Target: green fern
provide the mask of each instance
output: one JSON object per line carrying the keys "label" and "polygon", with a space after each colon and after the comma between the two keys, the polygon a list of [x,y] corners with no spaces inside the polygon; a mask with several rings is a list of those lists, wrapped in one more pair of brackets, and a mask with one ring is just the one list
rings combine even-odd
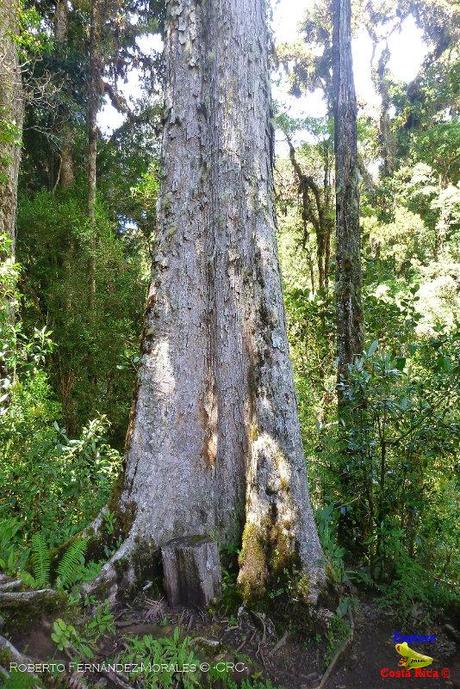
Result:
{"label": "green fern", "polygon": [[20,521],[15,518],[4,518],[0,520],[0,547],[2,552],[3,552],[13,545],[17,543],[18,537],[17,535],[22,525]]}
{"label": "green fern", "polygon": [[2,689],[32,689],[39,688],[43,687],[41,681],[34,677],[30,674],[13,670],[10,674],[10,676],[6,679],[2,685]]}
{"label": "green fern", "polygon": [[22,525],[20,521],[15,518],[4,518],[0,520],[0,569],[6,573],[11,575],[15,574],[21,557],[23,549],[20,544],[19,533]]}
{"label": "green fern", "polygon": [[58,565],[57,570],[58,577],[57,582],[58,587],[63,588],[69,588],[74,584],[81,579],[84,573],[85,557],[86,550],[88,545],[87,541],[83,539],[79,539],[74,541],[65,552]]}
{"label": "green fern", "polygon": [[36,587],[45,587],[50,585],[50,575],[51,559],[49,550],[43,534],[39,532],[32,535],[31,544],[32,551],[31,556],[31,560],[33,568],[33,575]]}

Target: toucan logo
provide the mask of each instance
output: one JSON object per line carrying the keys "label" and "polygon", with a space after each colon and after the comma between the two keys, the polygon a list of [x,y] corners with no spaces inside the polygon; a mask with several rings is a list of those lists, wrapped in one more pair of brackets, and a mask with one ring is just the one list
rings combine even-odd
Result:
{"label": "toucan logo", "polygon": [[407,669],[421,668],[429,666],[433,663],[433,658],[415,651],[408,646],[407,642],[394,645],[397,652],[401,657],[399,661],[398,665]]}

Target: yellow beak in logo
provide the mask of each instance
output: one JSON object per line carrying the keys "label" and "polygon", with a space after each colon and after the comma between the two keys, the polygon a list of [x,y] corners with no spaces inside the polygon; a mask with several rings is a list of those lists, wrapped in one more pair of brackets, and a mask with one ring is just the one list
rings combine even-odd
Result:
{"label": "yellow beak in logo", "polygon": [[409,669],[420,667],[425,667],[431,665],[434,658],[424,655],[413,650],[408,646],[407,642],[403,642],[403,643],[395,645],[396,652],[402,656],[399,662],[399,665]]}

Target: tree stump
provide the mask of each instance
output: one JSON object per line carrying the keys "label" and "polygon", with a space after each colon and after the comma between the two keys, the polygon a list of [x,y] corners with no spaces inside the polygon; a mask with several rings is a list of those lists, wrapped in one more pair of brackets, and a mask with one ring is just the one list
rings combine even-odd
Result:
{"label": "tree stump", "polygon": [[164,578],[168,601],[171,607],[183,606],[203,608],[207,606],[221,594],[221,570],[218,552],[216,544],[204,537],[199,536],[174,539],[161,548]]}

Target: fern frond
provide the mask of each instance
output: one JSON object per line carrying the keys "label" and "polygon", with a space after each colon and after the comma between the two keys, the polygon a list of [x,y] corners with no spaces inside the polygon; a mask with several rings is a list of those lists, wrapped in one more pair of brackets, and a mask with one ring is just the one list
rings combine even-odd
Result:
{"label": "fern frond", "polygon": [[63,588],[68,588],[81,579],[84,573],[85,557],[86,550],[88,545],[87,541],[83,539],[79,539],[74,541],[65,552],[58,565],[57,570],[59,586]]}
{"label": "fern frond", "polygon": [[22,523],[15,518],[2,518],[0,521],[0,569],[4,570],[7,574],[15,574],[15,566],[21,553],[21,548],[18,533],[21,529]]}
{"label": "fern frond", "polygon": [[3,689],[35,689],[36,686],[39,689],[43,686],[41,682],[35,677],[30,674],[16,670],[13,670],[10,675],[6,680],[5,678],[5,683],[1,685]]}
{"label": "fern frond", "polygon": [[24,570],[19,570],[18,575],[22,581],[27,587],[34,588],[39,588],[35,579],[32,574]]}
{"label": "fern frond", "polygon": [[51,561],[49,549],[42,533],[37,533],[32,536],[31,543],[31,560],[33,568],[33,575],[37,587],[45,587],[50,585],[50,571]]}
{"label": "fern frond", "polygon": [[0,521],[0,551],[3,553],[12,546],[17,545],[18,540],[17,535],[21,528],[22,524],[20,521],[15,518],[2,518]]}

